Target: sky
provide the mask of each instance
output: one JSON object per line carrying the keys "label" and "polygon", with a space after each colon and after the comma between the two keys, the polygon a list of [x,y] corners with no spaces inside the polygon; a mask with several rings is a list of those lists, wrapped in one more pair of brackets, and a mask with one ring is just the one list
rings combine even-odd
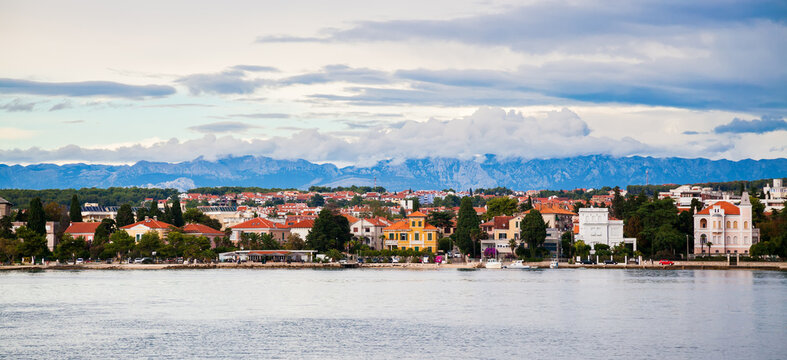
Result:
{"label": "sky", "polygon": [[595,154],[724,159],[766,159],[787,157],[787,3],[783,1],[464,1],[230,1],[0,1],[0,164],[73,163],[130,164],[140,160],[173,162],[247,155],[368,166],[380,160],[430,157],[479,158],[491,153],[502,157],[551,158]]}

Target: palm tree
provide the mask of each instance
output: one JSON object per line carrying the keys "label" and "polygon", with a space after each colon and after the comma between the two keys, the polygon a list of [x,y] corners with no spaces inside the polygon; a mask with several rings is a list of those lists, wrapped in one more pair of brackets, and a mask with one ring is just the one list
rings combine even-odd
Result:
{"label": "palm tree", "polygon": [[712,255],[711,254],[711,246],[713,245],[712,242],[709,241],[705,244],[707,245],[709,250],[708,251],[708,256]]}
{"label": "palm tree", "polygon": [[508,244],[511,250],[513,256],[515,257],[515,250],[518,245],[516,241],[517,240],[511,239]]}

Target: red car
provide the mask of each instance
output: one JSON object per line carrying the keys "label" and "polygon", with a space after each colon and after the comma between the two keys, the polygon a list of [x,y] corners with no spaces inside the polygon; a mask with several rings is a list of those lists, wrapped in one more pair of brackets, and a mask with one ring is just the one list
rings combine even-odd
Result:
{"label": "red car", "polygon": [[659,263],[659,265],[674,265],[674,262],[669,260],[660,260]]}

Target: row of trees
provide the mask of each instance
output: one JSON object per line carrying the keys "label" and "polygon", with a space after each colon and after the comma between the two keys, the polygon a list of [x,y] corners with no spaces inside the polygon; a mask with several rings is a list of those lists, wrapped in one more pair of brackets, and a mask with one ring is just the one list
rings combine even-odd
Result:
{"label": "row of trees", "polygon": [[19,208],[27,208],[31,201],[36,198],[41,199],[45,199],[60,205],[69,205],[74,195],[77,195],[83,202],[87,202],[103,204],[122,204],[127,203],[138,204],[147,198],[162,199],[178,194],[178,190],[174,189],[141,188],[133,187],[111,187],[106,189],[96,188],[67,189],[26,190],[22,189],[0,189],[0,197],[4,198],[14,204]]}

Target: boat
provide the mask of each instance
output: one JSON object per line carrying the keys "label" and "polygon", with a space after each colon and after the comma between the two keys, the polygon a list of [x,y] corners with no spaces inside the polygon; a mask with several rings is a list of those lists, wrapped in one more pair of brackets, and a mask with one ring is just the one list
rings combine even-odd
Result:
{"label": "boat", "polygon": [[507,268],[514,269],[530,269],[531,267],[527,265],[524,265],[524,264],[522,260],[518,260],[513,263],[507,266]]}
{"label": "boat", "polygon": [[490,269],[501,269],[503,264],[496,259],[488,259],[485,264],[485,268]]}
{"label": "boat", "polygon": [[550,269],[554,269],[558,268],[559,264],[558,266],[558,261],[556,260],[552,260],[550,263]]}

